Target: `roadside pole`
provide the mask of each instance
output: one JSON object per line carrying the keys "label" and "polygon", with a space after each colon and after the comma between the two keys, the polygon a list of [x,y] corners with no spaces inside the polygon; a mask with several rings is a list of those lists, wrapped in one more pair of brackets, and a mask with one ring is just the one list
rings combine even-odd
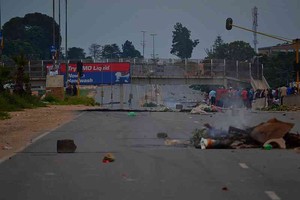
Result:
{"label": "roadside pole", "polygon": [[80,94],[80,74],[78,71],[77,76],[78,74],[77,85],[77,95],[79,98]]}
{"label": "roadside pole", "polygon": [[295,49],[296,53],[296,77],[297,91],[299,95],[299,66],[298,68],[299,62],[299,49],[300,39],[295,39],[297,40],[294,40]]}

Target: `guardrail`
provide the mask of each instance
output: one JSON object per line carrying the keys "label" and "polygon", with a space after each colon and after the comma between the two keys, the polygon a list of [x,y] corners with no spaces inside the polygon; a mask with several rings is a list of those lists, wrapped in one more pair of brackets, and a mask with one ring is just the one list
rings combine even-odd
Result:
{"label": "guardrail", "polygon": [[[252,65],[251,63],[220,59],[208,59],[204,60],[200,59],[191,59],[187,60],[175,59],[136,59],[138,58],[130,59],[126,59],[104,59],[93,61],[95,60],[81,60],[85,63],[92,62],[131,62],[131,77],[147,77],[151,76],[168,77],[194,78],[196,77],[200,78],[209,77],[229,77],[238,79],[243,80],[251,80],[251,73],[262,72],[262,65]],[[37,78],[46,77],[47,72],[46,65],[48,63],[52,63],[52,60],[31,60],[24,68],[25,72],[29,74],[30,78]],[[15,66],[15,63],[5,63],[4,65],[9,66]],[[77,62],[77,60],[70,60],[67,62],[72,63]]]}

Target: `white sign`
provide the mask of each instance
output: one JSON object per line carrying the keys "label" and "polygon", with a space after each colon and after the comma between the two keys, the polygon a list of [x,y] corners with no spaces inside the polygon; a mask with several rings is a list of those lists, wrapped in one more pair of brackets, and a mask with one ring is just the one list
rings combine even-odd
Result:
{"label": "white sign", "polygon": [[64,76],[62,75],[50,76],[52,75],[47,75],[46,80],[46,87],[64,87]]}

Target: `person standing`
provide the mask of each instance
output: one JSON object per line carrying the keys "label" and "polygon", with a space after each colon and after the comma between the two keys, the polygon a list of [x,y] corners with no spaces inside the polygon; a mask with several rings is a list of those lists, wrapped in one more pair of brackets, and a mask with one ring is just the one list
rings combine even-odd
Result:
{"label": "person standing", "polygon": [[242,100],[245,107],[248,108],[248,93],[246,89],[243,89],[241,93]]}
{"label": "person standing", "polygon": [[254,92],[252,88],[248,91],[248,108],[251,109],[252,109],[252,102],[254,98]]}
{"label": "person standing", "polygon": [[73,96],[77,96],[77,91],[78,93],[76,83],[74,83],[73,86]]}
{"label": "person standing", "polygon": [[215,105],[216,103],[216,91],[215,90],[211,90],[209,93],[209,97],[211,105]]}
{"label": "person standing", "polygon": [[280,97],[281,101],[280,99],[280,104],[283,105],[283,100],[286,95],[287,97],[287,87],[286,86],[282,86],[280,89]]}

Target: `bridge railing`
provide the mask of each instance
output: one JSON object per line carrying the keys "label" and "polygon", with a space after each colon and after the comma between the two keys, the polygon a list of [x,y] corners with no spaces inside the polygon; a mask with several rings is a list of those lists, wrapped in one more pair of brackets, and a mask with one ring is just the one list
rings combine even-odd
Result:
{"label": "bridge railing", "polygon": [[[199,59],[191,59],[187,60],[175,59],[137,59],[138,58],[130,59],[105,59],[95,61],[97,62],[131,62],[131,73],[132,77],[149,77],[153,76],[160,77],[193,78],[221,77],[229,77],[244,80],[250,80],[251,75],[256,78],[254,75],[257,74],[258,78],[261,77],[262,71],[262,65],[254,64],[247,62],[243,62],[230,60],[218,59],[207,59],[203,60]],[[53,62],[52,60],[30,60],[24,68],[26,73],[28,73],[31,78],[45,78],[47,73],[46,65]],[[16,67],[15,63],[11,62],[12,63],[5,63],[5,66],[12,66]],[[86,63],[90,62],[94,62],[94,60],[82,60],[82,62]],[[69,63],[77,62],[77,60],[68,60]],[[60,61],[63,63],[65,61]]]}

